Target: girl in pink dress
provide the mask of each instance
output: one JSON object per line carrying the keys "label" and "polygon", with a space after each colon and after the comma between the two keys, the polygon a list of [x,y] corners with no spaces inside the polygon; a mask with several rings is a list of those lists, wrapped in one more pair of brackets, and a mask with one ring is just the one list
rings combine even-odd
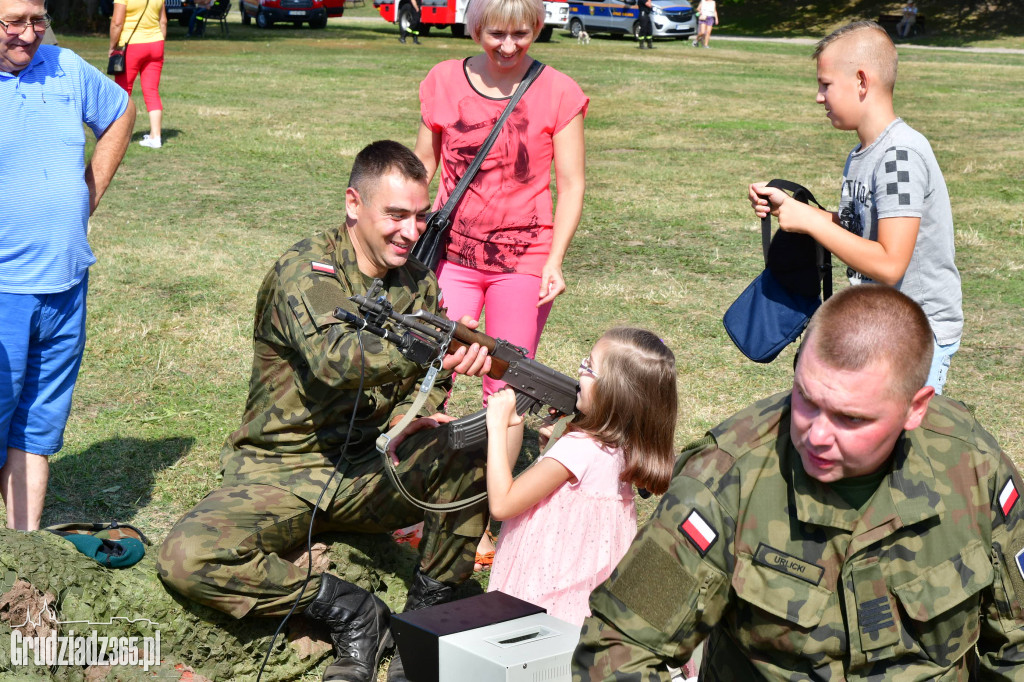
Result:
{"label": "girl in pink dress", "polygon": [[498,590],[543,607],[553,616],[579,626],[590,613],[588,601],[591,590],[609,576],[633,540],[637,528],[633,485],[659,495],[667,489],[675,457],[673,440],[677,409],[675,356],[654,333],[639,329],[619,327],[606,331],[580,365],[577,407],[582,415],[567,426],[566,433],[529,469],[514,480],[511,469],[518,452],[509,453],[508,432],[523,421],[516,413],[514,393],[508,388],[491,396],[487,410],[488,446],[487,485],[491,517],[504,521],[489,582],[489,591]]}

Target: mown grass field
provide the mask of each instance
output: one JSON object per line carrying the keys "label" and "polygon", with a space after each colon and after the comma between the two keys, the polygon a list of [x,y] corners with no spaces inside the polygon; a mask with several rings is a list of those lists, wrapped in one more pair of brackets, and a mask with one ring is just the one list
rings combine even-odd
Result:
{"label": "mown grass field", "polygon": [[[174,521],[218,482],[218,453],[226,434],[236,428],[245,397],[251,359],[251,321],[256,289],[266,270],[284,249],[310,233],[341,222],[347,174],[354,154],[373,139],[392,138],[413,145],[418,121],[417,84],[436,61],[474,54],[475,44],[442,31],[425,38],[423,47],[399,44],[395,27],[370,19],[372,8],[360,18],[333,20],[325,31],[243,28],[233,12],[230,39],[184,40],[184,29],[172,26],[161,92],[164,99],[164,149],[151,151],[133,143],[91,226],[91,243],[100,261],[91,269],[88,344],[63,452],[54,458],[44,521],[117,519],[138,524],[159,541]],[[789,387],[792,349],[768,367],[749,362],[732,346],[720,323],[725,308],[761,269],[758,224],[745,198],[748,181],[781,177],[804,183],[828,206],[835,207],[843,162],[856,137],[832,130],[815,100],[814,66],[808,45],[713,40],[711,50],[692,49],[688,42],[658,42],[656,51],[638,51],[630,40],[595,37],[588,47],[558,33],[552,43],[535,45],[531,54],[574,77],[592,99],[586,123],[588,189],[583,219],[565,265],[569,291],[557,301],[537,357],[570,375],[603,329],[622,322],[655,329],[678,354],[680,406],[676,437],[679,446],[753,400]],[[968,403],[1018,462],[1024,462],[1024,423],[1020,396],[1024,364],[1024,221],[1021,210],[1024,199],[1024,55],[903,50],[896,110],[931,140],[952,196],[966,317],[963,345],[953,362],[946,394]],[[63,37],[62,42],[99,67],[106,63],[106,37]],[[477,409],[478,391],[463,381],[452,407],[459,415]],[[149,127],[137,85],[136,142]],[[835,266],[836,286],[844,286],[844,267]]]}

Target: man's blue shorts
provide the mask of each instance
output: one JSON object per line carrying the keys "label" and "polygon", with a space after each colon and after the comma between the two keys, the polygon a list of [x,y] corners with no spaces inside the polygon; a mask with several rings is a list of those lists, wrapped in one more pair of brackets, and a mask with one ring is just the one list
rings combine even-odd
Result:
{"label": "man's blue shorts", "polygon": [[0,467],[5,463],[9,447],[40,455],[53,455],[62,449],[64,429],[70,412],[72,394],[85,345],[86,296],[89,280],[87,274],[80,283],[67,291],[54,294],[14,294],[0,293]]}

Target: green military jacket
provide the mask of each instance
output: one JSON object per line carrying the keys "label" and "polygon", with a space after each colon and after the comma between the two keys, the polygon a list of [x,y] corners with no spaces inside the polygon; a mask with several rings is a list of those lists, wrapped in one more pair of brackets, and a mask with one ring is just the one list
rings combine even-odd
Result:
{"label": "green military jacket", "polygon": [[833,490],[808,476],[790,439],[789,392],[759,402],[710,431],[704,442],[681,455],[671,487],[613,574],[591,597],[592,616],[585,622],[574,664],[576,680],[670,680],[666,666],[686,662],[699,642],[708,638],[701,682],[848,680],[1015,680],[1024,681],[1024,562],[1024,505],[1020,475],[996,443],[961,404],[936,395],[920,427],[904,434],[895,448],[891,472],[861,511],[850,508]]}
{"label": "green military jacket", "polygon": [[[379,467],[373,443],[395,417],[409,410],[424,368],[403,358],[394,345],[368,333],[360,333],[362,349],[354,329],[334,317],[335,308],[343,307],[358,315],[357,306],[349,300],[350,295],[366,293],[374,280],[359,271],[353,247],[345,229],[332,229],[297,244],[283,254],[264,279],[257,297],[254,327],[254,357],[246,407],[240,428],[229,436],[221,454],[224,485],[260,483],[284,488],[311,502],[316,501],[340,456],[352,421],[351,438],[345,454],[345,470],[353,476]],[[412,259],[406,265],[389,271],[383,280],[385,296],[400,314],[422,309],[439,313],[439,291],[435,276]],[[451,385],[450,373],[444,372],[430,392],[425,408],[427,415],[441,410]],[[322,497],[322,505],[330,504],[332,490]]]}

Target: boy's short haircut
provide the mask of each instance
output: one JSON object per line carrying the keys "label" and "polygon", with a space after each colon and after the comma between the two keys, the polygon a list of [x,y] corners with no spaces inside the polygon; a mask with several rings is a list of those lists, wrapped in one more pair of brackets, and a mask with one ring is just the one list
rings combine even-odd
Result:
{"label": "boy's short haircut", "polygon": [[816,63],[827,48],[840,41],[851,40],[851,45],[843,49],[847,61],[855,65],[869,65],[880,81],[890,92],[894,91],[898,67],[898,54],[894,44],[885,29],[875,22],[865,20],[851,23],[841,27],[818,42],[812,56]]}
{"label": "boy's short haircut", "polygon": [[477,0],[470,3],[466,16],[466,28],[474,40],[479,40],[482,31],[490,27],[505,28],[517,28],[524,25],[532,29],[535,37],[543,27],[545,12],[543,0]]}
{"label": "boy's short haircut", "polygon": [[363,201],[367,201],[375,189],[380,178],[390,173],[395,173],[405,179],[420,182],[425,184],[429,181],[426,169],[422,162],[409,148],[397,142],[389,140],[378,140],[368,145],[357,154],[350,173],[348,187],[353,188],[359,193]]}

